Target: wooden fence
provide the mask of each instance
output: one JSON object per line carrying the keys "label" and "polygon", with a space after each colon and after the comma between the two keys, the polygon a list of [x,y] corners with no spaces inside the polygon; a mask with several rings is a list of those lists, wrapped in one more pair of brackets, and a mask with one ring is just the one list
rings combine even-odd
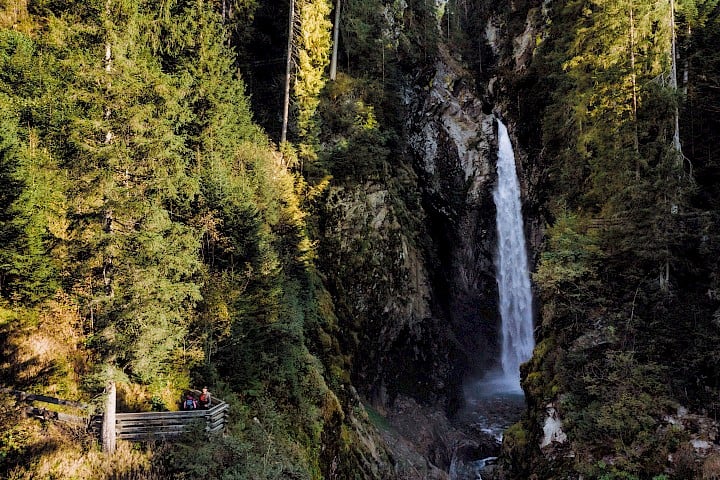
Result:
{"label": "wooden fence", "polygon": [[18,400],[28,402],[38,401],[41,402],[73,407],[83,410],[88,410],[88,405],[80,402],[71,401],[42,395],[29,393],[9,388],[0,388],[0,392],[14,395]]}
{"label": "wooden fence", "polygon": [[[103,449],[109,452],[115,451],[115,439],[138,441],[154,438],[166,438],[189,432],[195,428],[202,429],[208,434],[221,433],[224,429],[228,420],[229,404],[214,398],[215,405],[206,410],[165,412],[115,413],[115,393],[114,384],[111,384],[107,392],[104,415],[84,416],[76,416],[30,406],[26,410],[28,415],[45,420],[53,420],[85,425],[95,434],[102,437]],[[35,401],[73,407],[83,410],[87,410],[86,404],[18,391],[7,388],[0,388],[0,392],[14,394],[19,400],[31,403]]]}
{"label": "wooden fence", "polygon": [[[83,403],[71,401],[43,395],[30,393],[3,387],[0,392],[13,395],[20,401],[28,403],[38,402],[64,406],[83,411],[88,411],[88,405]],[[43,407],[36,407],[31,405],[25,408],[26,415],[32,417],[43,420],[53,420],[80,425],[88,425],[88,419],[87,415],[80,416],[51,410]]]}
{"label": "wooden fence", "polygon": [[115,418],[115,424],[116,438],[120,439],[137,441],[155,437],[163,438],[188,432],[195,428],[201,428],[204,423],[204,432],[209,433],[217,433],[223,430],[227,422],[227,415],[229,406],[226,402],[221,402],[207,410],[201,410],[170,412],[116,413]]}

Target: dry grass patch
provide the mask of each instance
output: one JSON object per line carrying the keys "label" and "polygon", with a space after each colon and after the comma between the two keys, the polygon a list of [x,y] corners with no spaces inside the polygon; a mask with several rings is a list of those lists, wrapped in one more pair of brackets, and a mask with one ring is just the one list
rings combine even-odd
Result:
{"label": "dry grass patch", "polygon": [[13,309],[3,308],[0,329],[7,335],[0,347],[6,360],[0,366],[3,376],[8,377],[7,384],[22,389],[28,389],[34,393],[41,393],[71,400],[80,400],[82,395],[79,387],[82,377],[89,369],[89,353],[83,349],[84,336],[82,329],[82,320],[79,316],[77,306],[71,302],[67,296],[59,295],[44,304],[38,313],[22,309]]}
{"label": "dry grass patch", "polygon": [[118,479],[131,480],[154,480],[164,478],[155,472],[152,466],[153,452],[151,448],[139,449],[129,442],[118,441],[116,452],[112,455],[104,454],[96,440],[88,435],[83,427],[71,427],[63,424],[48,422],[44,424],[30,419],[25,419],[20,429],[24,433],[23,443],[17,463],[6,472],[7,477],[3,477],[3,473],[0,469],[0,478],[11,480],[63,479],[82,480],[114,480]]}

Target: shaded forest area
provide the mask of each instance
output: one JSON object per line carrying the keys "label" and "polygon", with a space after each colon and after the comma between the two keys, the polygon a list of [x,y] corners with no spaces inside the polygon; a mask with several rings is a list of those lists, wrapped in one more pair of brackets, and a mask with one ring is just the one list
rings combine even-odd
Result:
{"label": "shaded forest area", "polygon": [[[511,459],[506,466],[519,477],[560,478],[572,471],[594,478],[712,478],[717,475],[716,454],[707,456],[688,446],[689,432],[666,423],[682,407],[716,420],[719,406],[720,366],[715,350],[720,332],[717,290],[719,241],[716,181],[718,130],[713,116],[719,92],[709,84],[716,83],[719,15],[717,2],[678,2],[674,13],[666,2],[574,1],[548,7],[546,28],[530,68],[509,89],[527,101],[517,107],[519,137],[547,168],[537,194],[548,223],[544,248],[534,276],[540,300],[536,352],[524,372],[530,410],[524,421],[508,432],[504,447]],[[573,458],[540,451],[529,439],[540,438],[547,404],[556,405],[563,421]],[[680,146],[673,142],[679,124]],[[673,42],[676,53],[676,74],[672,60]]]}

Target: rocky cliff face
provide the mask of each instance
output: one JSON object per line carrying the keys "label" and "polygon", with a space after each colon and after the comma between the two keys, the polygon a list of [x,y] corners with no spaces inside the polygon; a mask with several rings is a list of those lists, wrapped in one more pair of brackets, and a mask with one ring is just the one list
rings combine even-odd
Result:
{"label": "rocky cliff face", "polygon": [[[495,168],[497,145],[495,115],[504,115],[510,102],[504,94],[506,81],[497,74],[500,65],[509,66],[509,71],[519,72],[531,57],[534,35],[529,20],[515,42],[506,39],[506,23],[499,17],[487,16],[481,46],[492,54],[484,60],[487,71],[482,79],[465,64],[456,48],[441,41],[432,64],[404,73],[400,94],[404,114],[399,151],[387,180],[353,185],[348,183],[331,188],[324,204],[321,254],[338,312],[352,358],[353,382],[380,413],[396,428],[387,440],[406,464],[402,478],[443,478],[459,454],[466,460],[496,453],[494,441],[466,425],[453,425],[447,420],[463,407],[462,382],[489,369],[499,356],[497,293],[494,262],[496,238],[495,215],[492,191],[496,177]],[[525,175],[530,169],[526,155],[518,149],[523,190],[527,193],[534,182]],[[515,123],[506,117],[512,131]]]}
{"label": "rocky cliff face", "polygon": [[[516,0],[499,6],[484,2],[463,2],[464,12],[443,1],[435,1],[441,28],[434,50],[402,71],[402,80],[393,84],[401,100],[402,124],[388,180],[334,189],[329,201],[327,230],[334,242],[325,254],[331,259],[360,254],[361,261],[333,276],[331,282],[351,337],[354,380],[364,395],[406,441],[389,436],[386,442],[404,446],[393,453],[421,473],[403,478],[438,478],[477,455],[487,455],[482,436],[454,415],[462,409],[462,382],[488,369],[498,356],[498,320],[494,266],[495,238],[495,209],[490,195],[495,182],[496,116],[502,116],[511,133],[522,190],[523,209],[531,268],[535,267],[545,239],[544,226],[553,207],[551,197],[561,197],[570,184],[548,180],[554,159],[544,149],[563,148],[565,139],[547,140],[549,125],[562,125],[564,118],[545,121],[544,116],[557,98],[552,79],[546,79],[534,58],[556,61],[547,51],[563,55],[555,43],[565,32],[548,33],[558,15],[550,2]],[[667,362],[657,344],[661,334],[644,330],[673,312],[683,322],[683,306],[646,279],[656,274],[654,265],[640,265],[638,259],[611,249],[618,264],[606,270],[601,284],[566,317],[553,314],[554,298],[549,298],[536,334],[539,342],[533,360],[524,366],[527,408],[523,421],[507,431],[500,473],[512,478],[550,478],[562,469],[575,472],[579,463],[608,466],[625,457],[644,457],[640,450],[617,453],[611,439],[596,440],[597,430],[588,427],[587,438],[578,440],[578,426],[591,406],[598,415],[611,411],[612,428],[625,429],[624,412],[643,409],[653,401],[632,405],[622,403],[629,398],[613,382],[630,382],[628,372],[644,380],[656,361]],[[679,407],[677,415],[649,415],[639,432],[638,446],[675,435],[653,461],[655,466],[690,464],[716,464],[717,427],[706,415],[688,416]],[[591,405],[572,404],[570,390],[583,384],[576,371],[610,363],[623,374],[599,385],[603,392]],[[645,335],[647,358],[638,361],[634,349],[623,356],[606,350],[608,344],[621,351]],[[644,319],[631,326],[625,310],[637,313],[641,302],[647,302]],[[394,2],[395,7],[418,13],[414,2]],[[604,222],[590,211],[593,230]],[[596,458],[588,445],[610,452]],[[648,273],[644,279],[633,280],[634,269]],[[612,245],[630,232],[607,237]],[[620,343],[615,332],[624,329],[627,339]],[[661,388],[646,383],[642,388],[655,393]],[[596,308],[587,307],[599,297],[605,302]],[[681,247],[676,262],[685,263],[685,253]],[[550,45],[543,54],[535,49],[544,42]],[[558,317],[570,324],[550,325]],[[586,174],[578,174],[577,183],[585,182]],[[691,334],[690,324],[681,335]]]}
{"label": "rocky cliff face", "polygon": [[489,106],[483,103],[474,88],[475,83],[469,72],[451,55],[446,46],[441,45],[428,87],[409,86],[405,96],[407,110],[412,113],[406,125],[408,148],[418,175],[427,228],[432,240],[429,254],[433,260],[433,310],[437,316],[446,319],[455,347],[459,351],[460,371],[467,372],[489,366],[497,356],[497,310],[493,258],[496,240],[495,225],[495,209],[492,199],[492,188],[495,177],[494,165],[496,154],[495,125]]}

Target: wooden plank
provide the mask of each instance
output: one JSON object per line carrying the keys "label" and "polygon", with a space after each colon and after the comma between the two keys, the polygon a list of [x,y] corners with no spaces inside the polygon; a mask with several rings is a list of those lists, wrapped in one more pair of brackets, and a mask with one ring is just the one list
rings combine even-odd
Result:
{"label": "wooden plank", "polygon": [[119,434],[117,438],[124,440],[139,441],[147,440],[158,437],[172,437],[180,435],[186,432],[182,431],[168,431],[166,432],[153,432],[147,433],[139,432],[125,433]]}
{"label": "wooden plank", "polygon": [[208,424],[213,424],[219,422],[227,422],[227,416],[225,415],[220,415],[212,418],[208,418],[207,421]]}
{"label": "wooden plank", "polygon": [[118,431],[118,438],[127,439],[135,438],[136,439],[141,439],[150,438],[158,436],[162,437],[167,436],[175,436],[192,431],[189,425],[174,425],[176,426],[152,427],[145,428],[139,427],[134,427],[130,429]]}
{"label": "wooden plank", "polygon": [[215,415],[219,412],[223,412],[229,409],[229,405],[223,402],[207,410],[176,411],[168,412],[148,412],[126,413],[117,413],[116,417],[120,419],[148,419],[172,417],[180,417],[178,418],[190,417],[195,418]]}
{"label": "wooden plank", "polygon": [[117,438],[125,439],[133,437],[147,438],[171,436],[181,435],[187,432],[186,430],[166,430],[162,431],[134,431],[122,432],[118,433]]}
{"label": "wooden plank", "polygon": [[[184,426],[176,426],[177,428],[150,429],[140,430],[136,428],[129,430],[122,430],[117,433],[117,438],[132,440],[138,440],[150,438],[157,436],[173,436],[182,434],[192,430]],[[222,422],[213,427],[206,427],[205,429],[206,433],[217,433],[223,431],[226,423]]]}
{"label": "wooden plank", "polygon": [[178,427],[181,428],[189,428],[195,425],[206,425],[206,422],[201,423],[177,423],[155,424],[149,424],[145,425],[141,424],[120,424],[116,425],[116,430],[119,431],[142,428],[157,428],[157,429]]}
{"label": "wooden plank", "polygon": [[178,425],[185,426],[190,426],[194,424],[201,424],[207,422],[200,420],[194,420],[190,421],[162,421],[162,422],[128,421],[116,422],[116,428],[120,428],[124,429],[136,427],[158,427]]}
{"label": "wooden plank", "polygon": [[208,410],[212,414],[214,414],[218,412],[224,412],[228,410],[229,410],[229,404],[222,402],[222,403]]}
{"label": "wooden plank", "polygon": [[33,407],[27,407],[25,411],[27,415],[44,420],[53,420],[80,425],[88,425],[88,418],[57,412],[46,410],[48,409]]}
{"label": "wooden plank", "polygon": [[206,432],[209,433],[213,434],[216,433],[223,431],[225,427],[225,424],[222,424],[218,426],[210,429],[206,429]]}
{"label": "wooden plank", "polygon": [[225,410],[229,408],[229,406],[227,403],[220,401],[219,403],[207,410],[207,412],[213,413],[218,411],[221,410]]}
{"label": "wooden plank", "polygon": [[186,423],[199,422],[205,421],[206,417],[202,416],[196,417],[186,417],[168,416],[170,417],[159,418],[155,417],[149,418],[139,418],[135,417],[129,418],[118,418],[115,423],[135,423],[140,424],[153,423],[157,424],[170,423]]}
{"label": "wooden plank", "polygon": [[207,428],[212,429],[220,425],[224,425],[226,423],[226,419],[225,418],[221,418],[213,422],[208,422],[207,424]]}
{"label": "wooden plank", "polygon": [[226,416],[226,412],[224,411],[217,411],[212,413],[206,417],[212,419],[216,418]]}
{"label": "wooden plank", "polygon": [[151,412],[129,413],[120,413],[116,414],[116,418],[120,420],[159,420],[167,418],[202,418],[206,415],[205,411],[201,411],[196,410],[196,411],[165,412]]}
{"label": "wooden plank", "polygon": [[147,413],[145,414],[118,414],[116,418],[120,421],[153,421],[176,420],[192,421],[193,420],[206,418],[209,416],[202,414],[195,414],[191,415],[183,414],[173,414],[159,415],[151,413]]}
{"label": "wooden plank", "polygon": [[213,421],[219,418],[226,418],[227,416],[227,408],[225,408],[214,412],[210,415],[207,417],[211,420],[209,421]]}
{"label": "wooden plank", "polygon": [[31,402],[32,401],[36,401],[53,404],[69,406],[82,409],[87,409],[88,405],[83,403],[46,396],[38,394],[33,394],[8,388],[0,388],[0,392],[5,393],[9,393],[15,395],[19,400]]}
{"label": "wooden plank", "polygon": [[154,412],[146,412],[124,413],[118,413],[117,416],[119,418],[124,418],[128,419],[133,418],[154,418],[177,417],[202,417],[206,415],[206,411],[194,410],[196,411]]}
{"label": "wooden plank", "polygon": [[[193,427],[204,424],[205,433],[217,433],[222,431],[226,428],[229,407],[227,403],[220,401],[219,403],[207,410],[202,410],[167,412],[155,412],[121,413],[116,414],[115,428],[116,438],[133,441],[140,441],[156,437],[173,437],[191,431]],[[97,416],[90,420],[91,426],[102,425]]]}
{"label": "wooden plank", "polygon": [[180,432],[184,431],[189,430],[189,426],[185,425],[167,425],[165,426],[150,426],[144,427],[136,426],[125,428],[117,429],[116,432],[118,435],[139,433],[148,434],[160,433],[169,432]]}
{"label": "wooden plank", "polygon": [[167,422],[182,422],[187,423],[192,422],[203,421],[206,417],[205,416],[191,417],[170,416],[164,417],[151,417],[149,416],[145,418],[140,417],[118,418],[116,423],[125,422],[141,422],[139,423],[150,422],[160,423]]}
{"label": "wooden plank", "polygon": [[209,425],[214,425],[218,423],[219,422],[223,423],[227,423],[227,418],[223,416],[219,416],[221,417],[211,418],[213,419],[207,419],[206,423]]}

